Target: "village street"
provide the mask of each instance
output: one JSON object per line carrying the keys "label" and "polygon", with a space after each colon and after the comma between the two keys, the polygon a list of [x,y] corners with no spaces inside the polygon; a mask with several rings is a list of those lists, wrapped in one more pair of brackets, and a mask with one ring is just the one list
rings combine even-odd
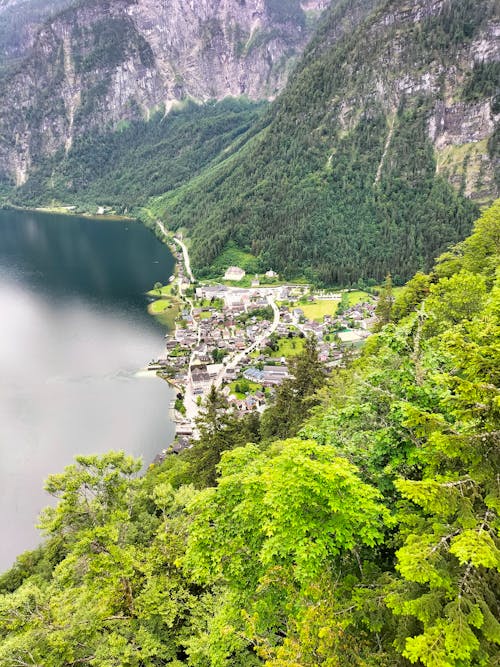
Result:
{"label": "village street", "polygon": [[223,381],[226,370],[231,369],[235,369],[241,362],[243,358],[255,350],[260,348],[265,340],[271,336],[276,330],[280,321],[280,312],[278,307],[275,302],[274,297],[268,295],[267,300],[274,313],[274,318],[271,327],[266,331],[250,345],[244,350],[232,356],[225,364],[226,368],[222,370],[215,384],[218,389]]}
{"label": "village street", "polygon": [[[212,387],[223,392],[232,408],[241,414],[254,410],[263,410],[276,388],[289,376],[287,359],[304,344],[298,339],[313,336],[318,342],[318,357],[330,369],[342,363],[345,351],[342,346],[362,341],[367,337],[374,318],[375,304],[373,298],[362,292],[355,293],[353,303],[346,303],[340,313],[341,294],[314,292],[308,284],[276,284],[277,274],[272,270],[247,282],[245,287],[236,285],[245,275],[245,270],[234,266],[227,269],[223,282],[196,282],[191,267],[188,249],[183,241],[169,234],[161,221],[157,221],[158,226],[167,241],[177,261],[174,295],[178,295],[183,303],[174,330],[167,338],[165,356],[152,363],[153,370],[162,372],[177,391],[173,418],[176,423],[176,433],[183,447],[188,446],[190,439],[198,436],[196,421]],[[270,278],[270,284],[261,284],[259,278]],[[248,387],[241,392],[240,386]]]}

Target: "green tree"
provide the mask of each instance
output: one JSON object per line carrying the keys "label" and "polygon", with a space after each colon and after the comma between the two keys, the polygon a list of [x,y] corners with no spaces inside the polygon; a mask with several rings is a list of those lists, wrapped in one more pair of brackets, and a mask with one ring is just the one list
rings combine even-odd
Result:
{"label": "green tree", "polygon": [[374,331],[379,331],[387,324],[391,321],[394,301],[392,279],[391,274],[387,274],[379,295],[375,312],[377,318],[377,322],[374,328]]}
{"label": "green tree", "polygon": [[264,412],[261,422],[262,435],[265,439],[290,437],[296,434],[315,403],[314,394],[325,384],[326,378],[324,365],[319,361],[316,341],[315,337],[307,337],[302,353],[289,359],[289,370],[291,377],[285,380],[277,390],[274,403]]}
{"label": "green tree", "polygon": [[205,642],[205,659],[211,665],[254,664],[251,657],[256,653],[273,665],[273,657],[294,620],[301,623],[301,612],[314,603],[319,582],[327,578],[331,584],[356,562],[356,552],[363,544],[373,546],[382,539],[382,528],[386,511],[380,503],[380,493],[359,479],[356,468],[337,456],[334,450],[323,447],[314,442],[295,439],[276,443],[262,453],[252,445],[223,454],[221,465],[221,476],[217,488],[205,490],[190,507],[194,522],[190,535],[185,565],[201,584],[218,583],[223,591],[219,606],[207,628]]}
{"label": "green tree", "polygon": [[429,294],[432,278],[421,272],[417,272],[413,278],[406,284],[404,288],[397,296],[394,300],[394,304],[391,313],[393,320],[397,322],[404,317],[414,311],[417,307]]}
{"label": "green tree", "polygon": [[349,307],[350,303],[349,298],[349,293],[344,291],[345,292],[342,292],[341,300],[338,305],[337,310],[337,315],[341,315],[347,311]]}
{"label": "green tree", "polygon": [[191,474],[194,484],[199,488],[215,485],[217,477],[217,467],[222,453],[254,439],[251,427],[247,428],[246,422],[240,422],[229,406],[227,399],[212,385],[196,423],[199,431],[199,435],[197,440],[190,449],[186,450],[183,456],[190,464]]}

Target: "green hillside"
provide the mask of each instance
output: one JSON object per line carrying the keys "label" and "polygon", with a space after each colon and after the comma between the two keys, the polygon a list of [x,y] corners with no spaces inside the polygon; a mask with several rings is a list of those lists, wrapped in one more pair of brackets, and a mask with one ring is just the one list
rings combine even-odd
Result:
{"label": "green hillside", "polygon": [[77,139],[68,154],[62,151],[40,165],[25,185],[14,192],[11,197],[14,203],[25,205],[47,204],[53,200],[82,207],[109,206],[120,212],[131,211],[148,202],[149,198],[177,187],[197,175],[203,168],[230,148],[234,149],[258,118],[265,104],[242,100],[227,99],[219,103],[199,105],[189,101],[167,115],[160,109],[148,120],[124,122],[114,131],[105,128],[101,133],[89,134]]}
{"label": "green hillside", "polygon": [[[201,439],[193,447],[138,476],[141,463],[119,453],[77,458],[75,465],[48,479],[47,490],[59,501],[41,517],[48,541],[39,550],[20,556],[14,568],[0,578],[0,665],[42,665],[46,667],[94,666],[291,667],[337,666],[394,667],[416,664],[428,667],[488,667],[498,663],[500,635],[499,449],[500,201],[477,222],[473,235],[439,260],[432,273],[416,275],[398,296],[389,323],[368,341],[362,355],[349,369],[335,371],[325,385],[310,341],[292,364],[293,378],[285,383],[260,423],[257,416],[238,420],[224,411],[222,398],[214,394],[200,424]],[[274,442],[272,433],[279,432],[283,439]]]}
{"label": "green hillside", "polygon": [[[493,1],[448,0],[438,12],[404,8],[399,0],[383,3],[367,20],[338,38],[338,23],[348,10],[349,3],[335,3],[286,88],[267,114],[268,125],[236,154],[177,191],[156,200],[153,208],[172,228],[187,227],[192,231],[194,263],[200,275],[208,275],[215,258],[231,243],[258,256],[261,269],[271,266],[289,277],[300,275],[329,284],[350,284],[362,279],[380,280],[390,270],[398,281],[409,278],[417,269],[427,270],[437,254],[466,235],[478,208],[463,196],[466,186],[466,166],[457,166],[464,172],[462,185],[455,190],[438,170],[435,151],[429,135],[429,120],[438,103],[453,94],[455,99],[488,101],[497,85],[495,66],[471,67],[469,46],[486,28],[495,10]],[[420,81],[424,75],[435,83],[405,92],[406,81]],[[494,139],[489,143],[490,160],[497,149]],[[469,112],[464,106],[464,124]]]}

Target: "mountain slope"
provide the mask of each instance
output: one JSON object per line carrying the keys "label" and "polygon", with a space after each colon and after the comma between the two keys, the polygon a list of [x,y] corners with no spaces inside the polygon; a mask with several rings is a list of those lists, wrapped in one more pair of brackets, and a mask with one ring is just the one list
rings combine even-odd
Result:
{"label": "mountain slope", "polygon": [[19,185],[24,183],[36,165],[62,148],[69,151],[75,139],[95,130],[113,129],[119,121],[144,119],[153,109],[163,106],[168,110],[174,102],[190,97],[202,101],[245,95],[252,99],[273,98],[283,86],[291,64],[307,43],[319,12],[326,0],[310,0],[302,6],[298,0],[222,0],[200,0],[193,4],[178,0],[80,0],[47,21],[37,34],[30,55],[0,80],[0,93],[7,102],[0,111],[0,174]]}
{"label": "mountain slope", "polygon": [[193,240],[193,261],[201,275],[206,275],[213,260],[232,242],[260,257],[262,269],[271,266],[289,276],[303,274],[326,283],[348,283],[363,279],[380,280],[389,270],[401,281],[422,268],[427,269],[438,252],[467,235],[476,208],[465,196],[489,202],[496,192],[498,104],[494,97],[498,71],[500,25],[493,0],[418,0],[409,6],[399,0],[386,1],[359,26],[338,35],[339,16],[349,3],[334,3],[322,28],[305,53],[303,61],[267,116],[267,126],[240,151],[187,186],[156,201],[153,212],[162,215],[171,227],[188,227]]}
{"label": "mountain slope", "polygon": [[29,206],[47,205],[58,202],[76,206],[77,210],[94,212],[100,206],[110,207],[118,213],[132,213],[147,204],[149,198],[173,189],[195,177],[208,165],[243,142],[254,126],[266,104],[228,98],[220,102],[198,105],[192,102],[187,102],[166,114],[160,109],[147,120],[122,121],[114,131],[94,132],[76,138],[70,150],[59,149],[52,158],[46,158],[37,168],[25,184],[9,194],[9,199],[14,205]]}
{"label": "mountain slope", "polygon": [[[121,452],[77,457],[75,464],[49,478],[45,488],[57,501],[40,518],[47,540],[38,550],[21,555],[12,569],[0,577],[0,664],[4,667],[23,665],[117,667],[292,667],[346,666],[367,667],[489,667],[498,664],[500,637],[499,443],[500,319],[500,201],[478,221],[473,235],[440,260],[430,275],[417,275],[401,292],[393,309],[398,318],[368,340],[361,356],[348,368],[334,370],[326,387],[309,403],[317,405],[297,436],[274,442],[259,437],[257,414],[240,418],[223,411],[221,400],[208,405],[200,425],[201,441],[137,476],[142,464]],[[293,388],[303,401],[305,356],[299,357]],[[220,460],[215,482],[204,485],[199,468]]]}

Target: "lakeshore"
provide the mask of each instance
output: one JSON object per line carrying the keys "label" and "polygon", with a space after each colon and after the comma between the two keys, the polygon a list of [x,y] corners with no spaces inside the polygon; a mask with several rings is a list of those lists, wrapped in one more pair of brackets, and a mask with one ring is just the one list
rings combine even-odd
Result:
{"label": "lakeshore", "polygon": [[78,210],[76,206],[69,205],[67,206],[59,206],[29,207],[19,206],[9,202],[4,204],[1,210],[38,213],[52,215],[67,216],[92,220],[100,220],[124,222],[137,222],[137,218],[131,216],[127,216],[116,214],[109,207],[97,206],[97,211],[93,213]]}
{"label": "lakeshore", "polygon": [[[175,424],[175,440],[169,449],[163,450],[163,455],[185,449],[198,437],[197,420],[212,386],[226,397],[230,409],[241,415],[254,411],[262,413],[273,398],[277,387],[290,376],[288,369],[288,359],[302,350],[306,336],[314,336],[317,342],[319,358],[327,370],[343,364],[367,338],[375,321],[376,297],[360,291],[314,291],[309,284],[284,284],[274,271],[252,278],[248,288],[234,285],[246,275],[240,267],[229,267],[221,282],[196,282],[191,266],[188,247],[181,237],[168,232],[161,221],[155,223],[176,261],[176,268],[168,286],[157,286],[157,299],[175,299],[179,311],[172,331],[167,335],[163,353],[149,364],[148,369],[157,373],[174,387],[178,397],[171,405],[172,418]],[[155,289],[148,294],[155,297]]]}
{"label": "lakeshore", "polygon": [[173,390],[154,375],[137,373],[152,356],[163,353],[165,329],[146,313],[144,292],[157,281],[166,281],[174,269],[174,261],[167,249],[151,232],[138,222],[127,223],[25,211],[1,210],[0,216],[0,303],[2,314],[0,333],[0,436],[2,459],[0,474],[0,521],[5,537],[0,546],[0,570],[6,569],[18,553],[37,546],[42,538],[35,528],[38,514],[51,500],[42,488],[48,474],[60,472],[80,454],[102,454],[112,448],[122,449],[128,454],[142,456],[146,466],[174,439],[174,426],[165,408],[175,397]]}

